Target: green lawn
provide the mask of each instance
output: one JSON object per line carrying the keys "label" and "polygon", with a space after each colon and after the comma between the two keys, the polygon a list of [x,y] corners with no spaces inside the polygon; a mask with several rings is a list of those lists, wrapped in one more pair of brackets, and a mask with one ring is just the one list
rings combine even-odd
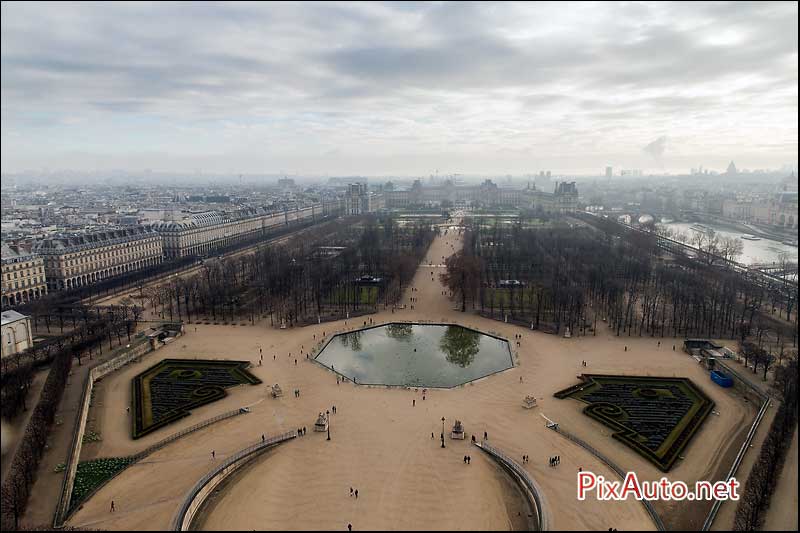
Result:
{"label": "green lawn", "polygon": [[[360,287],[358,288],[360,299],[360,305],[373,305],[377,304],[378,296],[379,292],[378,287]],[[331,293],[326,302],[328,304],[332,305],[340,303],[346,299],[346,293],[347,289],[343,288],[337,288]],[[353,297],[352,291],[349,298]]]}
{"label": "green lawn", "polygon": [[[498,308],[502,307],[509,308],[511,305],[512,290],[505,288],[487,288],[485,291],[485,307],[491,307],[491,302],[494,301],[494,307]],[[514,301],[515,309],[519,307],[520,298],[524,299],[524,306],[529,309],[532,288],[520,288],[514,290]]]}

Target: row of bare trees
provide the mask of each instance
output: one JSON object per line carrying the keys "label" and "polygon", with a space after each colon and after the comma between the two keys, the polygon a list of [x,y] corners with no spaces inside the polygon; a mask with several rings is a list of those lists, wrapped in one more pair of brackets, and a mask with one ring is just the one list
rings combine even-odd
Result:
{"label": "row of bare trees", "polygon": [[486,315],[529,323],[534,327],[558,332],[567,326],[575,333],[597,328],[598,320],[606,321],[617,335],[682,336],[703,336],[744,339],[752,334],[760,334],[770,326],[763,318],[769,307],[767,288],[739,272],[684,257],[662,257],[654,235],[639,233],[612,235],[584,227],[561,225],[531,229],[522,225],[474,225],[466,231],[464,250],[449,259],[447,273],[441,277],[451,290],[460,293],[463,310],[469,300]]}
{"label": "row of bare trees", "polygon": [[39,463],[45,449],[52,423],[65,388],[72,363],[72,352],[66,347],[55,356],[39,399],[29,420],[0,490],[0,500],[2,507],[0,514],[0,529],[5,530],[18,529],[19,519],[25,509]]}
{"label": "row of bare trees", "polygon": [[400,297],[403,288],[410,280],[434,236],[434,231],[429,224],[419,223],[402,226],[391,217],[365,216],[332,221],[278,244],[267,246],[253,253],[227,259],[206,261],[199,273],[193,276],[173,279],[168,282],[144,290],[142,295],[152,311],[164,318],[194,321],[232,322],[246,320],[254,323],[259,318],[269,316],[270,322],[289,325],[314,321],[328,315],[339,316],[371,310],[379,303],[389,305]]}
{"label": "row of bare trees", "polygon": [[47,338],[22,352],[0,359],[0,392],[2,416],[7,419],[13,418],[22,410],[27,409],[27,397],[36,369],[66,356],[75,357],[80,366],[84,357],[92,357],[94,353],[102,354],[103,342],[107,340],[109,349],[113,348],[115,338],[119,346],[126,337],[128,342],[141,316],[141,308],[134,306],[117,306],[95,307],[80,306],[71,316],[77,319],[73,327],[67,334],[55,337]]}
{"label": "row of bare trees", "polygon": [[798,358],[795,350],[783,365],[777,367],[774,388],[781,402],[778,408],[757,460],[753,466],[737,506],[733,529],[739,531],[756,531],[762,527],[766,513],[778,482],[798,420]]}

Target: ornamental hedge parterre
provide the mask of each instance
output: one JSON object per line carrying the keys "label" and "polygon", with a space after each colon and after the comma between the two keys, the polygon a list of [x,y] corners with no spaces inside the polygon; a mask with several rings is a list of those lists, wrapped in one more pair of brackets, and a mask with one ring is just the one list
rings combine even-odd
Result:
{"label": "ornamental hedge parterre", "polygon": [[191,409],[217,400],[226,396],[225,389],[240,384],[258,384],[262,382],[245,369],[251,364],[244,361],[165,359],[137,376],[133,380],[133,403],[132,438],[137,439],[188,415]]}
{"label": "ornamental hedge parterre", "polygon": [[588,404],[584,409],[584,413],[614,430],[613,438],[621,441],[652,462],[664,472],[669,471],[691,438],[697,431],[714,406],[713,402],[687,378],[648,377],[603,375],[583,375],[584,381],[554,394],[558,398],[572,397]]}

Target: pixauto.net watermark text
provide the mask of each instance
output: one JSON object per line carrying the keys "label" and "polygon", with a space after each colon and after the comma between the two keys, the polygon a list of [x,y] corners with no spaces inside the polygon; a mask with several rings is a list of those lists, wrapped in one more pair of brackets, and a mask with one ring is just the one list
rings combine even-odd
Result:
{"label": "pixauto.net watermark text", "polygon": [[734,478],[724,481],[711,482],[702,480],[695,482],[694,490],[689,490],[688,484],[682,481],[671,481],[664,477],[657,481],[639,481],[635,472],[628,472],[622,481],[613,481],[607,480],[602,476],[586,471],[578,473],[577,496],[579,500],[584,500],[589,492],[595,492],[597,500],[625,500],[629,498],[640,500],[739,500],[738,488],[740,483]]}

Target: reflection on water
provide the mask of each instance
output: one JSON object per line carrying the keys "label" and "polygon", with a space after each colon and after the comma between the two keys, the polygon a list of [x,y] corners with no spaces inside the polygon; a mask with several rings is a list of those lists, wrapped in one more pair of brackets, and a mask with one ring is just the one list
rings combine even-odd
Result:
{"label": "reflection on water", "polygon": [[363,332],[359,330],[348,334],[339,336],[339,339],[342,345],[354,351],[359,351],[362,347],[361,343],[361,339]]}
{"label": "reflection on water", "polygon": [[505,341],[458,326],[418,325],[412,324],[391,324],[385,326],[339,335],[339,341],[332,340],[317,357],[317,361],[350,378],[356,378],[357,383],[438,387],[452,387],[513,366],[509,344]]}
{"label": "reflection on water", "polygon": [[452,363],[457,364],[463,368],[471,364],[479,350],[480,334],[476,331],[454,326],[448,326],[439,344],[441,350],[446,353],[446,360]]}
{"label": "reflection on water", "polygon": [[404,340],[409,341],[413,335],[413,331],[412,324],[393,324],[395,323],[386,326],[386,334],[390,337],[399,340]]}

